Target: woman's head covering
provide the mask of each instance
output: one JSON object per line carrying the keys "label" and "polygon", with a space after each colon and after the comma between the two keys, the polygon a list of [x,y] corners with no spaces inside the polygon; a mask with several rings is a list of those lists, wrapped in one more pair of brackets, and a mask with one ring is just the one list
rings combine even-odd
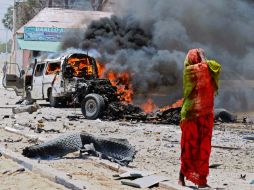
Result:
{"label": "woman's head covering", "polygon": [[189,50],[189,51],[187,55],[187,60],[189,64],[190,65],[197,64],[201,62],[202,60],[199,53],[199,49],[193,49]]}

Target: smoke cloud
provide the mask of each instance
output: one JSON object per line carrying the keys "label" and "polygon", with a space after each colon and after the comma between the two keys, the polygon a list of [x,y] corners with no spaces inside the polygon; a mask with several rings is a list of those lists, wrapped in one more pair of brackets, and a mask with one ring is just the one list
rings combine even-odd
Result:
{"label": "smoke cloud", "polygon": [[[100,59],[107,64],[107,69],[112,69],[116,71],[129,71],[132,75],[135,93],[133,94],[141,94],[152,97],[155,93],[167,95],[172,102],[182,96],[182,76],[183,62],[188,49],[199,47],[205,49],[208,59],[215,59],[222,65],[223,71],[221,78],[224,80],[242,80],[242,84],[247,80],[253,80],[254,41],[253,35],[254,31],[254,5],[253,1],[247,0],[231,0],[230,2],[218,0],[209,1],[197,0],[141,0],[137,1],[133,0],[118,0],[113,8],[116,16],[110,18],[106,18],[93,22],[84,33],[80,32],[77,36],[82,37],[75,43],[68,43],[68,37],[64,39],[63,46],[64,49],[71,47],[85,49],[95,48],[101,55]],[[217,106],[235,110],[244,110],[252,108],[254,105],[251,100],[253,90],[247,85],[236,85],[232,82],[232,88],[227,89],[222,86],[216,101]],[[169,102],[163,104],[169,104]]]}

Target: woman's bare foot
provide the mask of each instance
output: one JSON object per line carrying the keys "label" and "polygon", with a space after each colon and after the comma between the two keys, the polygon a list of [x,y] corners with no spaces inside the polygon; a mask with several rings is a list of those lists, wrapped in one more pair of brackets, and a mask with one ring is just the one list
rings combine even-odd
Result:
{"label": "woman's bare foot", "polygon": [[184,176],[180,171],[179,175],[179,179],[178,184],[182,186],[185,186],[185,183]]}

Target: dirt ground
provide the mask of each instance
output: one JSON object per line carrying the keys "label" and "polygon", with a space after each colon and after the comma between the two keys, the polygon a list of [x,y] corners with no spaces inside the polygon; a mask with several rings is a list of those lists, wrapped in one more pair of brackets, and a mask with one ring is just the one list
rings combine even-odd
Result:
{"label": "dirt ground", "polygon": [[51,190],[63,190],[67,189],[60,185],[54,183],[26,170],[24,171],[17,171],[18,169],[22,169],[22,167],[14,162],[9,160],[2,157],[0,157],[0,176],[1,180],[0,189],[3,190],[32,190],[44,189]]}
{"label": "dirt ground", "polygon": [[[154,171],[158,174],[169,177],[171,183],[176,184],[180,165],[180,143],[181,131],[179,126],[146,124],[134,121],[130,122],[126,121],[106,121],[96,120],[94,121],[86,120],[82,115],[79,108],[50,108],[46,102],[40,101],[41,109],[32,114],[24,113],[13,115],[11,108],[15,106],[15,102],[19,99],[12,90],[6,90],[1,87],[0,92],[1,101],[0,104],[0,118],[4,118],[0,121],[0,142],[2,146],[6,146],[10,149],[16,152],[21,152],[24,147],[31,145],[27,138],[11,133],[5,131],[4,127],[12,127],[25,133],[39,136],[45,139],[50,139],[62,134],[83,131],[99,136],[121,138],[127,138],[131,144],[135,146],[137,154],[130,167],[142,170]],[[211,186],[216,189],[247,189],[254,189],[254,185],[250,184],[254,177],[254,141],[243,139],[247,136],[254,136],[254,129],[253,124],[241,124],[243,123],[227,124],[219,123],[215,125],[213,133],[212,145],[213,145],[210,162],[210,165],[215,164],[222,164],[218,167],[210,170],[208,181]],[[112,175],[116,173],[89,159],[80,159],[71,154],[70,156],[64,159],[40,161],[52,167],[70,174],[73,178],[88,181],[94,185],[95,189],[134,189],[129,187],[121,185],[119,181],[114,181]],[[12,189],[11,183],[5,182],[0,185],[1,189]],[[250,118],[254,118],[254,113],[239,114],[239,120],[246,115]],[[39,122],[43,123],[43,128],[44,132],[40,133],[36,130]],[[195,186],[191,182],[187,182],[187,186]],[[31,183],[36,183],[36,179],[32,178]],[[73,116],[74,119],[69,119],[68,116]],[[244,179],[240,175],[247,175]]]}

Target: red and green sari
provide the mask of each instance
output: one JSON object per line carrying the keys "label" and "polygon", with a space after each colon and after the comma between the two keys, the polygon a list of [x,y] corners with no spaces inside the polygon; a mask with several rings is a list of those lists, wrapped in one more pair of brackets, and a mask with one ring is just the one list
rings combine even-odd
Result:
{"label": "red and green sari", "polygon": [[180,126],[182,131],[181,146],[181,173],[189,180],[198,185],[207,185],[207,177],[209,173],[209,160],[211,149],[212,130],[214,123],[214,115],[213,111],[214,103],[214,95],[218,88],[218,81],[221,68],[220,64],[213,60],[207,60],[202,62],[197,49],[194,49],[189,51],[184,64],[184,76],[183,80],[184,92],[184,100],[181,112],[181,122]]}

